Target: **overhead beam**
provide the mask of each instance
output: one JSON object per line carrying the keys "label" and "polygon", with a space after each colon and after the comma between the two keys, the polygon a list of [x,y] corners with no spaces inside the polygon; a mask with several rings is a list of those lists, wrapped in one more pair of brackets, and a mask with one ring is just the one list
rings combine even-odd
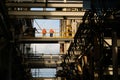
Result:
{"label": "overhead beam", "polygon": [[79,16],[74,17],[66,16],[67,17],[61,16],[62,17],[52,16],[10,16],[10,18],[20,18],[18,19],[22,18],[33,19],[52,19],[57,20],[55,19],[59,20],[58,19],[60,20],[65,19],[69,20],[70,19],[75,19],[79,20],[77,19],[82,20],[82,17],[77,17]]}
{"label": "overhead beam", "polygon": [[51,3],[49,2],[54,3],[74,3],[83,2],[83,0],[6,0],[6,2],[15,2],[19,3],[17,2],[21,3],[25,2],[34,3],[32,2],[36,3],[40,2],[41,3]]}
{"label": "overhead beam", "polygon": [[23,7],[36,8],[42,8],[46,7],[53,8],[82,8],[83,6],[82,2],[78,3],[46,3],[48,4],[42,3],[6,3],[6,6],[9,7],[22,7],[25,8]]}
{"label": "overhead beam", "polygon": [[44,12],[40,11],[42,12],[38,11],[8,11],[9,16],[15,16],[13,17],[18,16],[22,16],[23,18],[23,15],[25,19],[25,15],[27,17],[31,16],[35,17],[37,16],[46,17],[44,16],[49,17],[80,17],[84,16],[84,12],[85,14],[84,10],[83,12],[78,11],[80,12],[72,12],[58,11],[46,11]]}
{"label": "overhead beam", "polygon": [[70,42],[68,41],[73,41],[75,39],[71,38],[27,38],[25,39],[24,37],[23,39],[19,39],[18,42],[21,43],[57,43],[61,41]]}

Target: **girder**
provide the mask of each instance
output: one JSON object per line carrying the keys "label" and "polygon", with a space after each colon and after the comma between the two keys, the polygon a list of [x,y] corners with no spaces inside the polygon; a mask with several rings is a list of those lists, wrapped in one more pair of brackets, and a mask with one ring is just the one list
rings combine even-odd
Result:
{"label": "girder", "polygon": [[25,38],[19,39],[19,41],[17,42],[24,43],[57,43],[61,41],[66,41],[67,42],[75,40],[72,38],[44,38],[40,37],[42,38]]}
{"label": "girder", "polygon": [[14,18],[55,18],[64,19],[68,18],[71,19],[69,18],[74,19],[81,19],[81,18],[84,14],[86,12],[83,11],[82,13],[81,11],[77,12],[73,12],[59,11],[46,11],[44,12],[40,11],[42,12],[38,11],[8,11],[9,16],[10,16]]}
{"label": "girder", "polygon": [[6,0],[6,2],[44,2],[42,3],[50,2],[54,2],[63,3],[61,2],[68,3],[69,1],[69,3],[73,2],[71,3],[75,2],[74,3],[78,2],[82,2],[84,0]]}
{"label": "girder", "polygon": [[[82,19],[83,14],[84,16],[84,11],[78,11],[79,8],[79,10],[83,8],[83,0],[7,0],[6,2],[6,6],[8,9],[9,10],[8,13],[9,14],[11,18],[25,18],[36,19],[34,18],[39,19]],[[41,11],[43,10],[39,11],[31,10],[27,11],[29,10],[25,11],[24,9],[28,8],[26,9],[39,8],[54,8],[57,10],[53,11],[47,11],[45,10]],[[63,11],[62,12],[63,8],[70,8],[72,9],[68,12],[69,11],[65,12],[67,11]],[[73,10],[76,8],[78,10]],[[18,10],[21,9],[23,10]],[[15,10],[16,8],[16,12]],[[60,12],[59,10],[60,8]]]}
{"label": "girder", "polygon": [[55,67],[60,66],[61,62],[62,61],[57,62],[53,61],[41,61],[43,62],[39,61],[27,61],[26,63],[28,64],[30,68],[57,68]]}
{"label": "girder", "polygon": [[56,20],[60,19],[58,20],[63,19],[69,19],[67,20],[72,19],[78,19],[76,20],[80,19],[81,21],[82,17],[74,16],[76,17],[71,16],[73,17],[69,16],[65,16],[67,17],[61,16],[10,16],[10,18],[21,18],[34,19],[58,19]]}
{"label": "girder", "polygon": [[20,7],[25,8],[23,7],[27,8],[25,7],[34,8],[41,8],[45,7],[54,8],[82,8],[83,6],[82,2],[78,3],[46,3],[48,4],[42,3],[6,3],[6,6],[9,7]]}

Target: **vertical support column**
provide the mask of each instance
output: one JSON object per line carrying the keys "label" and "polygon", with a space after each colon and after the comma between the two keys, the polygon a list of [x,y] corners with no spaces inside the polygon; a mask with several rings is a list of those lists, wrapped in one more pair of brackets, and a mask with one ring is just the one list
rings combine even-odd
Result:
{"label": "vertical support column", "polygon": [[60,42],[60,54],[64,54],[64,42]]}
{"label": "vertical support column", "polygon": [[70,45],[70,43],[68,42],[59,42],[60,44],[60,54],[66,54]]}
{"label": "vertical support column", "polygon": [[68,51],[69,45],[70,47],[70,42],[65,42],[64,45],[64,53],[67,53]]}
{"label": "vertical support column", "polygon": [[112,32],[112,54],[113,68],[113,80],[118,80],[118,62],[117,64],[118,60],[118,53],[117,40],[117,32]]}
{"label": "vertical support column", "polygon": [[12,55],[14,52],[13,53],[14,45],[12,42],[9,46],[9,50],[10,50],[8,58],[9,58],[8,61],[9,59],[8,63],[9,61],[8,66],[8,75],[9,73],[8,78],[10,80],[12,80]]}
{"label": "vertical support column", "polygon": [[[90,70],[91,68],[90,76],[90,80],[94,80],[94,59],[92,55],[91,54],[90,65]],[[88,76],[89,76],[89,75],[88,74]]]}
{"label": "vertical support column", "polygon": [[71,24],[71,20],[67,20],[66,23],[66,29],[65,27],[66,31],[66,37],[68,37],[72,36],[72,29]]}
{"label": "vertical support column", "polygon": [[64,37],[65,35],[65,21],[67,20],[61,20],[61,24],[60,27],[61,25],[60,30],[60,37]]}
{"label": "vertical support column", "polygon": [[[104,54],[103,49],[104,51],[104,40],[103,42],[104,38],[104,34],[102,32],[102,28],[100,28],[100,37],[99,38],[100,48],[99,53],[100,51],[99,56],[101,60],[101,58],[102,58]],[[103,66],[104,68],[103,62],[100,60],[99,66],[100,70],[99,68],[100,72],[99,70],[100,74],[99,72],[100,76],[99,74],[100,77],[98,78],[101,80],[103,80],[104,77],[103,76],[104,71],[103,73]],[[101,25],[100,24],[100,26],[101,26]]]}
{"label": "vertical support column", "polygon": [[46,7],[47,7],[48,0],[46,0],[45,8]]}

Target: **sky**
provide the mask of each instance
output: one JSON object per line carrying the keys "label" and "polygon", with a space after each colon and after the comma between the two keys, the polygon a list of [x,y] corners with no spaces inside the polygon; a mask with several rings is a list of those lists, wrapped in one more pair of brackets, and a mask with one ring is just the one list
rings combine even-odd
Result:
{"label": "sky", "polygon": [[[45,43],[47,44],[43,43],[45,44],[33,44],[31,45],[33,49],[33,52],[39,53],[50,54],[56,54],[60,53],[60,46],[58,43],[54,44],[56,43],[52,44]],[[52,20],[48,19],[50,20],[46,19],[35,19],[33,26],[34,28],[35,26],[37,30],[38,28],[38,32],[42,31],[41,30],[40,28],[43,28],[41,29],[46,28],[44,29],[49,30],[51,28],[59,32],[60,28],[59,30],[60,26],[60,20]],[[35,36],[37,37],[41,36],[40,33],[39,33]]]}
{"label": "sky", "polygon": [[[39,29],[39,26],[42,28],[50,29],[50,28],[59,29],[60,26],[60,20],[50,20],[50,19],[35,19],[34,24],[33,26]],[[36,22],[39,24],[39,26],[36,24]],[[37,21],[35,22],[35,21]]]}
{"label": "sky", "polygon": [[[51,28],[55,30],[55,32],[59,32],[60,30],[60,20],[56,20],[44,19],[35,19],[34,24],[33,22],[33,27],[37,27],[35,28],[39,31],[37,32],[41,32],[41,29],[45,28],[47,30],[48,33],[49,31]],[[39,37],[43,35],[41,33],[37,33],[36,36],[37,37]],[[49,36],[49,32],[48,34],[47,32],[46,36]]]}

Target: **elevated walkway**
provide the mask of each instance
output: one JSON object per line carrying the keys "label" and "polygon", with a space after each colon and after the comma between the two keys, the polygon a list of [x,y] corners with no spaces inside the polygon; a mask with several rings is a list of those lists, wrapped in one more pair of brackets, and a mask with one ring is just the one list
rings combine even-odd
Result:
{"label": "elevated walkway", "polygon": [[27,37],[23,37],[18,40],[18,42],[23,43],[58,43],[62,41],[67,42],[75,40],[71,37],[31,37],[25,36]]}
{"label": "elevated walkway", "polygon": [[[45,36],[42,35],[42,32],[39,30],[39,33],[38,32],[37,33],[35,33],[35,36],[31,35],[27,33],[25,36],[24,34],[21,34],[21,37],[20,36],[18,42],[20,42],[20,43],[59,43],[59,42],[69,42],[74,40],[74,34],[75,34],[75,32],[72,32],[70,33],[70,32],[54,32],[52,37],[50,37],[50,33],[46,33],[46,35]],[[63,35],[60,35],[60,34],[63,34]],[[70,36],[69,34],[71,34]],[[34,34],[34,33],[33,33]]]}

